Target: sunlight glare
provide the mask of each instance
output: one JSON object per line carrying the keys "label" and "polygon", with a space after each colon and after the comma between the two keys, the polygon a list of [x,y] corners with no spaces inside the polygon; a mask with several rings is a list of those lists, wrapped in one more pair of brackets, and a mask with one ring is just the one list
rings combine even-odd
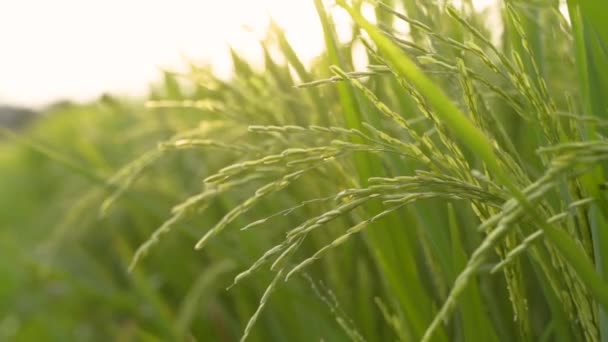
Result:
{"label": "sunlight glare", "polygon": [[[150,83],[158,80],[160,76],[159,68],[178,70],[185,68],[185,57],[199,64],[210,64],[221,77],[230,77],[231,67],[228,46],[233,46],[254,63],[261,64],[259,40],[263,38],[272,17],[285,31],[287,37],[303,60],[309,61],[323,50],[322,32],[312,0],[255,0],[159,0],[155,1],[129,0],[82,1],[78,0],[21,0],[16,1],[0,1],[0,44],[2,51],[0,58],[0,101],[31,106],[39,106],[65,98],[83,101],[94,99],[105,91],[130,96],[145,96]],[[333,7],[340,36],[347,37],[350,33],[348,14]],[[478,0],[478,5],[485,5],[494,0]]]}

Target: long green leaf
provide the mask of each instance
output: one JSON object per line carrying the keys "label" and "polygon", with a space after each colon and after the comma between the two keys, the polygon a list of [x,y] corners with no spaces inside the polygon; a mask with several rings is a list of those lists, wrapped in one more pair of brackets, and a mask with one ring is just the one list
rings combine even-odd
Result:
{"label": "long green leaf", "polygon": [[[462,144],[484,161],[488,169],[502,184],[508,188],[516,199],[535,217],[534,208],[508,176],[501,166],[489,140],[454,104],[437,85],[424,74],[409,57],[402,52],[399,47],[382,34],[377,27],[372,24],[343,0],[337,0],[338,4],[348,11],[352,17],[369,35],[386,57],[390,65],[402,76],[415,85],[420,92],[424,95],[435,110],[435,114],[445,123]],[[541,219],[536,221],[543,228],[547,237],[557,248],[562,255],[569,263],[602,306],[608,309],[608,287],[595,271],[592,263],[566,232],[545,224]]]}

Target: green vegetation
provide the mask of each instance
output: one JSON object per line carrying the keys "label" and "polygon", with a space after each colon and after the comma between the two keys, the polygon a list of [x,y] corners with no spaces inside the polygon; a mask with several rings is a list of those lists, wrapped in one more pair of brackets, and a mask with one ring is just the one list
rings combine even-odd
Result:
{"label": "green vegetation", "polygon": [[[339,1],[331,8],[315,0],[327,48],[310,66],[300,61],[281,29],[274,25],[262,44],[266,67],[258,71],[233,51],[234,77],[228,81],[217,79],[210,70],[193,65],[189,74],[165,73],[165,83],[154,88],[146,104],[106,97],[91,105],[59,108],[19,135],[3,130],[6,140],[0,147],[0,274],[0,340],[31,341],[43,340],[308,341],[608,341],[608,208],[605,171],[608,151],[604,130],[608,123],[608,26],[600,13],[608,9],[600,0],[568,0],[569,18],[563,17],[558,0],[503,1],[498,12],[500,20],[474,10],[471,0],[453,4],[408,0],[373,3],[374,20],[361,14],[369,3]],[[345,10],[353,19],[353,34],[346,42],[338,40],[332,12]],[[360,59],[369,61],[365,70],[354,70]]]}

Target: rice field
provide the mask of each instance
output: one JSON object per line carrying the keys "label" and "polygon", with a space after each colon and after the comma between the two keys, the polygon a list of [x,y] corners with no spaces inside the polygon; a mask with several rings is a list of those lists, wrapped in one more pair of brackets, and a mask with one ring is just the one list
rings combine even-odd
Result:
{"label": "rice field", "polygon": [[[471,1],[337,1],[315,3],[327,48],[311,64],[301,61],[279,25],[272,26],[263,42],[264,68],[257,68],[233,50],[234,75],[229,81],[216,77],[209,67],[192,64],[188,73],[164,72],[164,82],[154,85],[147,100],[105,96],[91,104],[58,106],[20,132],[0,128],[0,302],[0,340],[17,341],[608,341],[608,205],[606,196],[608,59],[608,25],[603,17],[608,7],[599,0],[504,0],[495,8],[477,11]],[[349,14],[353,32],[347,41],[337,39],[335,13]]]}

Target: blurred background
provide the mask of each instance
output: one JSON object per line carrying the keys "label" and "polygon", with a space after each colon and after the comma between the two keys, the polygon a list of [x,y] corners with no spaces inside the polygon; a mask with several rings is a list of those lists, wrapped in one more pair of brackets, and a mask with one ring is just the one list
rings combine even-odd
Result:
{"label": "blurred background", "polygon": [[94,99],[104,91],[144,97],[150,84],[160,78],[159,68],[175,70],[182,68],[186,59],[201,64],[211,64],[218,75],[228,77],[231,71],[231,63],[228,46],[232,46],[253,61],[261,61],[259,42],[267,32],[270,15],[282,26],[302,58],[308,60],[320,53],[323,46],[322,34],[312,2],[267,0],[257,1],[231,0],[226,1],[190,0],[166,1],[88,1],[66,0],[52,1],[27,0],[23,1],[1,1],[0,6],[0,42],[3,52],[0,65],[0,101],[24,106],[43,106],[60,99],[85,101]]}
{"label": "blurred background", "polygon": [[[309,62],[324,49],[323,36],[312,1],[304,0],[285,1],[277,0],[261,0],[257,1],[237,0],[216,1],[206,0],[147,1],[139,0],[124,1],[120,0],[97,1],[59,0],[51,2],[38,0],[4,1],[0,2],[0,45],[3,51],[0,60],[0,103],[37,108],[62,100],[87,101],[95,99],[105,92],[136,96],[145,96],[151,83],[159,81],[162,75],[159,69],[182,71],[187,61],[210,65],[218,76],[226,78],[231,74],[232,66],[229,50],[229,45],[254,64],[261,65],[263,59],[259,41],[265,36],[272,17],[284,30],[286,36],[301,59]],[[345,38],[351,33],[348,16],[342,11],[335,11],[338,34]],[[495,0],[476,0],[475,5],[480,9],[489,7]]]}

